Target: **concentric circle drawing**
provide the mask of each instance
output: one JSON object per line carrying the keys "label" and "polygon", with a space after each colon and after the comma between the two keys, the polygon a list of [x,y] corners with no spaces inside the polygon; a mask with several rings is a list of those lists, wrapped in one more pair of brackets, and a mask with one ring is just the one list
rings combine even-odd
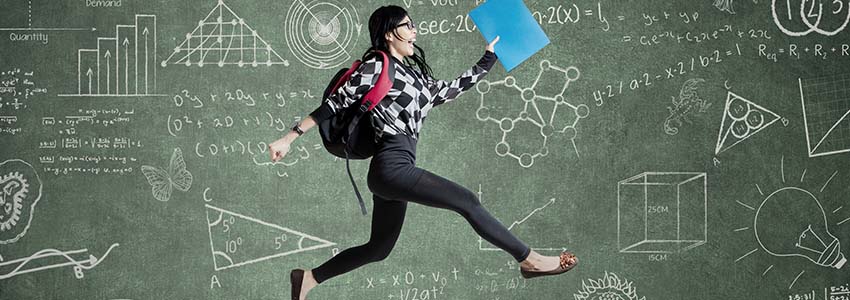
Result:
{"label": "concentric circle drawing", "polygon": [[316,69],[326,69],[336,67],[343,63],[347,62],[352,58],[348,51],[354,46],[363,26],[357,22],[359,18],[355,9],[346,1],[337,0],[311,1],[296,0],[288,11],[285,21],[285,39],[290,50],[297,59],[309,67]]}
{"label": "concentric circle drawing", "polygon": [[850,22],[850,1],[845,0],[823,1],[808,0],[782,1],[773,0],[771,3],[772,14],[775,25],[784,33],[789,36],[805,36],[812,32],[828,36],[833,36],[844,30]]}
{"label": "concentric circle drawing", "polygon": [[41,196],[42,186],[40,178],[33,167],[28,163],[22,160],[16,159],[11,159],[0,163],[0,244],[5,244],[14,243],[25,234],[30,224],[34,211],[36,205]]}

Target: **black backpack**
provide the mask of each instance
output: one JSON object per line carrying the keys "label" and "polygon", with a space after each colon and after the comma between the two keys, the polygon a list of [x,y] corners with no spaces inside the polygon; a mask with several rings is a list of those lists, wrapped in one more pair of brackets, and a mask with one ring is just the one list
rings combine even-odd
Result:
{"label": "black backpack", "polygon": [[360,60],[356,60],[350,68],[339,69],[323,93],[322,101],[330,98],[346,101],[337,94],[339,88],[349,80],[351,76],[366,59],[375,55],[380,55],[383,62],[377,83],[364,95],[359,103],[353,103],[345,109],[318,123],[319,130],[325,149],[335,156],[346,159],[346,168],[360,205],[361,211],[365,216],[367,212],[362,197],[351,175],[349,163],[349,159],[365,159],[374,155],[377,149],[375,130],[369,118],[363,122],[359,122],[370,111],[386,96],[393,84],[393,75],[392,61],[384,51],[370,51]]}

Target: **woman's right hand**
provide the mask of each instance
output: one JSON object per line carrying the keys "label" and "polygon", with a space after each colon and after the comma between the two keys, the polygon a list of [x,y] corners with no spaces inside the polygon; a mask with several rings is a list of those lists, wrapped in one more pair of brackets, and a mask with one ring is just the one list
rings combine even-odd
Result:
{"label": "woman's right hand", "polygon": [[290,150],[290,142],[285,138],[281,138],[276,141],[269,144],[269,148],[271,156],[271,161],[276,162],[283,158]]}
{"label": "woman's right hand", "polygon": [[486,51],[492,52],[496,51],[494,49],[496,42],[497,44],[500,39],[500,36],[496,36],[493,41],[492,41],[485,47]]}

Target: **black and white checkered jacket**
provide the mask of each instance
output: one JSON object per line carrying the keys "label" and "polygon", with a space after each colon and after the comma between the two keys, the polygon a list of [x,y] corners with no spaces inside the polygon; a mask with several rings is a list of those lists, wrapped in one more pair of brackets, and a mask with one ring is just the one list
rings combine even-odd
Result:
{"label": "black and white checkered jacket", "polygon": [[[497,59],[496,55],[492,52],[486,51],[482,58],[471,68],[452,81],[437,80],[429,76],[424,76],[419,71],[405,65],[394,58],[394,77],[392,87],[385,98],[370,112],[372,123],[375,127],[378,139],[386,134],[392,135],[403,134],[418,139],[423,122],[431,108],[451,101],[473,86],[487,74]],[[383,63],[378,55],[363,62],[360,66],[351,76],[349,81],[341,86],[336,94],[338,98],[329,97],[315,110],[310,114],[317,123],[330,117],[353,103],[359,103],[368,90],[376,84]]]}

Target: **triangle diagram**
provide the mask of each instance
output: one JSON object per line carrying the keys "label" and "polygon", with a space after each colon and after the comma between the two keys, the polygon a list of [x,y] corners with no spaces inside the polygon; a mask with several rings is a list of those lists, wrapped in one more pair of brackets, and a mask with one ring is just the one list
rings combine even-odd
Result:
{"label": "triangle diagram", "polygon": [[782,118],[775,113],[755,103],[729,91],[727,97],[720,129],[715,150],[716,155],[747,139]]}
{"label": "triangle diagram", "polygon": [[261,65],[270,66],[276,64],[290,65],[288,61],[281,58],[275,50],[250,26],[221,0],[219,0],[217,6],[213,8],[205,18],[201,20],[192,32],[186,34],[185,38],[181,44],[174,48],[170,56],[160,64],[164,67],[170,64],[190,66],[195,65],[201,67],[208,64],[216,65],[220,67],[227,65],[236,65],[240,67],[247,65],[254,67]]}
{"label": "triangle diagram", "polygon": [[216,271],[237,267],[283,256],[332,246],[337,244],[323,239],[254,218],[206,204],[206,210],[209,232],[211,251]]}

